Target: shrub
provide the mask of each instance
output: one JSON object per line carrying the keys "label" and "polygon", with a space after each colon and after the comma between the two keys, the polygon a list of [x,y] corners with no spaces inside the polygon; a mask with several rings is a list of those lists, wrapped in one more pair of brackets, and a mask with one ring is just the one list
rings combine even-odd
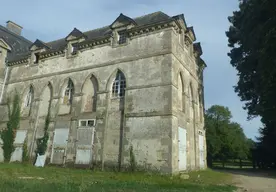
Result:
{"label": "shrub", "polygon": [[23,146],[22,161],[24,162],[28,162],[29,160],[28,152],[27,139],[25,139]]}
{"label": "shrub", "polygon": [[3,142],[3,146],[2,147],[4,154],[4,160],[5,162],[9,162],[12,154],[15,149],[14,145],[13,145],[16,134],[16,130],[19,128],[20,122],[20,97],[17,91],[15,91],[15,94],[12,101],[12,106],[9,97],[7,102],[8,108],[8,115],[9,119],[7,123],[7,128],[1,131],[1,138]]}
{"label": "shrub", "polygon": [[44,135],[43,137],[38,139],[37,141],[37,145],[36,154],[43,155],[44,155],[47,149],[47,145],[49,137],[48,128],[49,128],[50,120],[50,115],[48,111],[48,115],[46,117],[44,131]]}

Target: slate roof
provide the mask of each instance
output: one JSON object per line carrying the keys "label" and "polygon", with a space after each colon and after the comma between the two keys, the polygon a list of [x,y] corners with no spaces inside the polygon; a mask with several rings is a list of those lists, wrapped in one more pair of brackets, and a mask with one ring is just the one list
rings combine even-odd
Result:
{"label": "slate roof", "polygon": [[35,45],[39,48],[44,48],[48,49],[49,47],[47,44],[38,39],[29,47],[33,47],[31,46]]}
{"label": "slate roof", "polygon": [[73,36],[77,38],[83,37],[87,38],[86,37],[81,31],[76,28],[74,28],[72,32],[65,38],[66,40],[69,36]]}
{"label": "slate roof", "polygon": [[12,32],[6,28],[0,25],[0,38],[2,38],[11,48],[12,49],[10,53],[9,51],[7,57],[8,61],[13,60],[17,58],[21,58],[27,54],[29,54],[29,46],[33,43],[23,37],[16,34]]}
{"label": "slate roof", "polygon": [[[167,21],[174,18],[164,13],[159,11],[160,12],[157,12],[146,15],[140,17],[134,18],[133,19],[137,25],[137,26],[141,26],[162,22]],[[27,40],[22,37],[18,37],[16,38],[20,39],[19,44],[15,48],[17,51],[7,58],[9,62],[16,61],[22,59],[30,54],[28,48],[33,43]],[[87,40],[91,40],[96,39],[110,35],[111,31],[110,25],[104,27],[88,31],[83,33],[87,38]],[[61,39],[45,43],[50,49],[50,51],[52,51],[63,50],[66,46],[67,45],[66,38]],[[2,35],[0,29],[0,39]],[[6,31],[8,30],[4,28],[5,32]]]}

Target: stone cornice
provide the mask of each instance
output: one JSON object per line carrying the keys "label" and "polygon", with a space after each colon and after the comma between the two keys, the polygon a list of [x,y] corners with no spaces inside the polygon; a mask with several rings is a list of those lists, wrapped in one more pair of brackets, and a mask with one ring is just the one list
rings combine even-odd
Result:
{"label": "stone cornice", "polygon": [[101,38],[95,39],[88,41],[84,41],[80,43],[77,44],[78,49],[80,50],[93,47],[96,46],[105,44],[110,43],[110,36],[105,36],[107,37],[103,37]]}
{"label": "stone cornice", "polygon": [[50,57],[64,54],[64,50],[55,51],[49,50],[51,51],[42,52],[40,55],[40,59],[45,59]]}
{"label": "stone cornice", "polygon": [[[173,27],[175,30],[179,30],[179,28],[175,20],[169,20],[165,21],[151,24],[150,25],[146,25],[135,27],[132,28],[127,30],[127,32],[129,36],[130,37],[139,36],[137,35],[152,33],[150,32],[161,30],[167,28]],[[96,39],[88,40],[78,43],[74,44],[78,47],[78,51],[79,50],[90,48],[94,48],[93,47],[106,44],[110,44],[111,40],[110,39],[111,35],[107,35]],[[66,51],[63,49],[58,50],[48,50],[40,53],[40,59],[44,60],[44,59],[52,57],[59,55],[63,55]],[[29,62],[29,59],[30,55],[28,55],[28,56],[23,59],[22,59],[8,63],[8,66],[12,66],[20,64],[25,64]]]}
{"label": "stone cornice", "polygon": [[8,66],[12,66],[22,64],[27,64],[29,61],[28,57],[25,58],[17,61],[15,61],[8,63]]}
{"label": "stone cornice", "polygon": [[177,24],[176,26],[175,22],[170,21],[166,21],[166,22],[157,23],[152,25],[142,26],[132,28],[127,31],[129,36],[131,37],[139,35],[146,33],[148,33],[159,30],[166,28],[172,27],[177,28]]}
{"label": "stone cornice", "polygon": [[[166,48],[159,52],[149,53],[147,53],[142,55],[136,56],[138,55],[132,56],[130,56],[126,58],[116,59],[116,60],[100,63],[99,63],[96,65],[88,65],[88,66],[71,69],[66,69],[63,71],[62,72],[64,74],[69,73],[78,72],[86,70],[95,68],[99,68],[120,63],[133,61],[135,60],[148,58],[160,56],[162,55],[163,56],[167,54],[171,54],[171,50]],[[13,80],[9,81],[8,85],[9,84],[17,83],[19,82],[37,79],[40,78],[51,77],[49,76],[59,75],[61,72],[53,72],[53,73],[37,75],[37,76],[28,77],[23,79]]]}

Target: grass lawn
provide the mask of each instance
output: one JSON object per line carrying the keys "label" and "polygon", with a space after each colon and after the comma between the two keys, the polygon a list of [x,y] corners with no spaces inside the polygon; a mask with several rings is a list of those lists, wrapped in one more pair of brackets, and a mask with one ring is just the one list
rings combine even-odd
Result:
{"label": "grass lawn", "polygon": [[97,191],[137,192],[154,191],[195,192],[231,192],[236,188],[229,185],[231,181],[231,176],[224,173],[215,172],[210,170],[195,172],[190,173],[190,179],[186,180],[183,180],[178,177],[161,176],[161,175],[146,173],[127,173],[105,172],[100,172],[88,170],[61,168],[52,167],[38,168],[30,165],[16,164],[0,164],[0,192],[7,192],[84,192]]}

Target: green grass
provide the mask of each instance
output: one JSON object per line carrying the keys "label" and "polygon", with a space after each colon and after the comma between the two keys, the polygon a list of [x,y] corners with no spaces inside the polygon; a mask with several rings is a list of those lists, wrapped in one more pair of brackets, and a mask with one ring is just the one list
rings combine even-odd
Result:
{"label": "green grass", "polygon": [[[176,176],[175,177],[163,176],[155,174],[145,173],[126,173],[104,172],[100,172],[88,170],[61,168],[52,167],[36,168],[30,165],[14,164],[0,164],[0,191],[15,192],[79,192],[102,191],[106,192],[111,191],[123,192],[124,191],[128,192],[161,191],[172,191],[176,192],[181,191],[198,192],[228,192],[232,191],[236,188],[229,185],[231,181],[231,176],[223,173],[216,172],[209,170],[190,173],[190,179],[186,180],[183,180]],[[31,179],[21,179],[18,177],[34,177]],[[37,177],[45,178],[41,180],[37,179]]]}

